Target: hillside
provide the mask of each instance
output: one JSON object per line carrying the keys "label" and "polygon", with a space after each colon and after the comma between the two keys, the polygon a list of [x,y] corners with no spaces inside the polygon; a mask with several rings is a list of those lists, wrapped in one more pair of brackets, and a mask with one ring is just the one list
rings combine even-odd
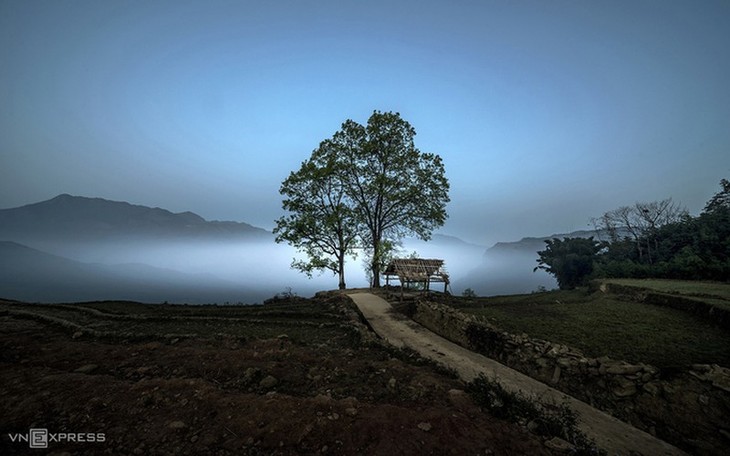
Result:
{"label": "hillside", "polygon": [[37,240],[50,241],[74,240],[72,241],[125,240],[149,238],[215,240],[256,240],[271,239],[271,233],[244,223],[235,222],[207,221],[193,212],[174,213],[160,208],[154,208],[98,198],[90,198],[63,194],[49,200],[20,207],[0,210],[0,240],[10,240],[18,242],[25,242]]}

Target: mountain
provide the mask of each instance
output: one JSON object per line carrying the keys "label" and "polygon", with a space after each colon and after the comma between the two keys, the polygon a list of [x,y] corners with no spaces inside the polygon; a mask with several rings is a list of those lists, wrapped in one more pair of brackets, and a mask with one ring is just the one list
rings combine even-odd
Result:
{"label": "mountain", "polygon": [[156,303],[166,301],[180,303],[242,302],[251,303],[261,301],[271,295],[203,274],[188,274],[141,264],[109,265],[83,263],[43,252],[14,242],[0,241],[0,297],[31,302],[68,302],[98,300],[131,300]]}
{"label": "mountain", "polygon": [[582,230],[573,232],[542,237],[527,237],[511,242],[498,242],[484,252],[481,263],[461,278],[455,281],[455,289],[472,288],[477,294],[485,296],[527,293],[544,288],[548,289],[557,288],[557,283],[553,276],[541,270],[533,271],[537,263],[538,256],[537,252],[545,249],[545,241],[554,238],[576,237],[587,238],[593,236],[596,240],[609,238],[605,232],[593,230]]}
{"label": "mountain", "polygon": [[588,238],[592,236],[597,240],[604,239],[608,239],[607,233],[603,230],[581,230],[563,234],[554,234],[550,236],[540,237],[524,237],[518,241],[510,242],[498,242],[488,249],[484,255],[497,254],[501,254],[517,252],[523,252],[536,253],[540,250],[545,250],[545,241],[556,238],[561,239],[568,237],[571,238]]}
{"label": "mountain", "polygon": [[16,208],[0,210],[0,239],[25,243],[72,240],[78,242],[95,241],[151,239],[246,240],[257,240],[272,239],[272,235],[267,231],[245,223],[212,221],[207,221],[193,212],[174,213],[160,208],[153,208],[97,198],[89,198],[63,194],[49,200]]}

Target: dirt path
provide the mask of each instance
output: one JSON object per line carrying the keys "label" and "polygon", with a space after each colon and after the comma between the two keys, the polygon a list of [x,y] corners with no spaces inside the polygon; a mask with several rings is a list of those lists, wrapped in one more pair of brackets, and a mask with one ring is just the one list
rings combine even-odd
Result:
{"label": "dirt path", "polygon": [[566,401],[580,416],[578,427],[590,438],[594,439],[598,446],[608,451],[610,455],[626,455],[638,453],[645,455],[681,455],[686,454],[675,447],[582,402],[491,359],[470,351],[439,336],[400,314],[394,313],[391,306],[386,300],[369,293],[354,293],[348,295],[355,303],[378,335],[397,347],[405,346],[416,351],[423,356],[435,360],[456,370],[464,381],[471,381],[481,373],[490,378],[496,378],[507,390],[518,391],[545,401],[561,403]]}

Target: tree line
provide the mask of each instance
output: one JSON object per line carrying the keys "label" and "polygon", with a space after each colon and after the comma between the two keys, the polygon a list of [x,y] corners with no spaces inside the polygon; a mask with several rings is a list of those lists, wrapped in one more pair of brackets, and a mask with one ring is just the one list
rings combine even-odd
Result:
{"label": "tree line", "polygon": [[569,238],[547,240],[545,250],[538,252],[538,265],[535,269],[543,269],[555,276],[561,289],[568,289],[583,285],[592,278],[658,278],[696,280],[729,281],[730,277],[730,181],[723,179],[719,182],[721,189],[708,201],[700,214],[694,217],[670,199],[648,203],[637,203],[633,206],[625,206],[605,213],[600,217],[592,219],[600,238]]}
{"label": "tree line", "polygon": [[389,255],[404,236],[414,236],[428,241],[433,230],[443,225],[447,217],[446,209],[449,185],[440,155],[420,152],[414,145],[415,129],[397,113],[374,111],[365,126],[348,119],[332,137],[321,142],[299,169],[291,173],[281,184],[282,206],[288,213],[276,221],[276,242],[286,242],[297,248],[306,258],[293,260],[292,266],[310,276],[316,271],[330,271],[339,277],[339,289],[345,289],[345,259],[365,252],[372,287],[380,287],[380,273]]}

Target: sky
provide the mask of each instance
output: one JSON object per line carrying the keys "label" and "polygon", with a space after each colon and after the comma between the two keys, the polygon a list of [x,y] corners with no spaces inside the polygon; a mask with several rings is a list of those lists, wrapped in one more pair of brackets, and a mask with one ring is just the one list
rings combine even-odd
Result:
{"label": "sky", "polygon": [[282,214],[279,184],[348,118],[364,124],[374,110],[399,112],[416,130],[416,147],[442,156],[451,186],[448,222],[438,231],[482,245],[590,228],[590,219],[619,206],[671,197],[696,215],[730,172],[730,1],[345,1],[68,1],[0,0],[0,209],[46,200],[62,193],[119,200],[181,212],[190,210],[210,220],[236,220],[271,229]]}

